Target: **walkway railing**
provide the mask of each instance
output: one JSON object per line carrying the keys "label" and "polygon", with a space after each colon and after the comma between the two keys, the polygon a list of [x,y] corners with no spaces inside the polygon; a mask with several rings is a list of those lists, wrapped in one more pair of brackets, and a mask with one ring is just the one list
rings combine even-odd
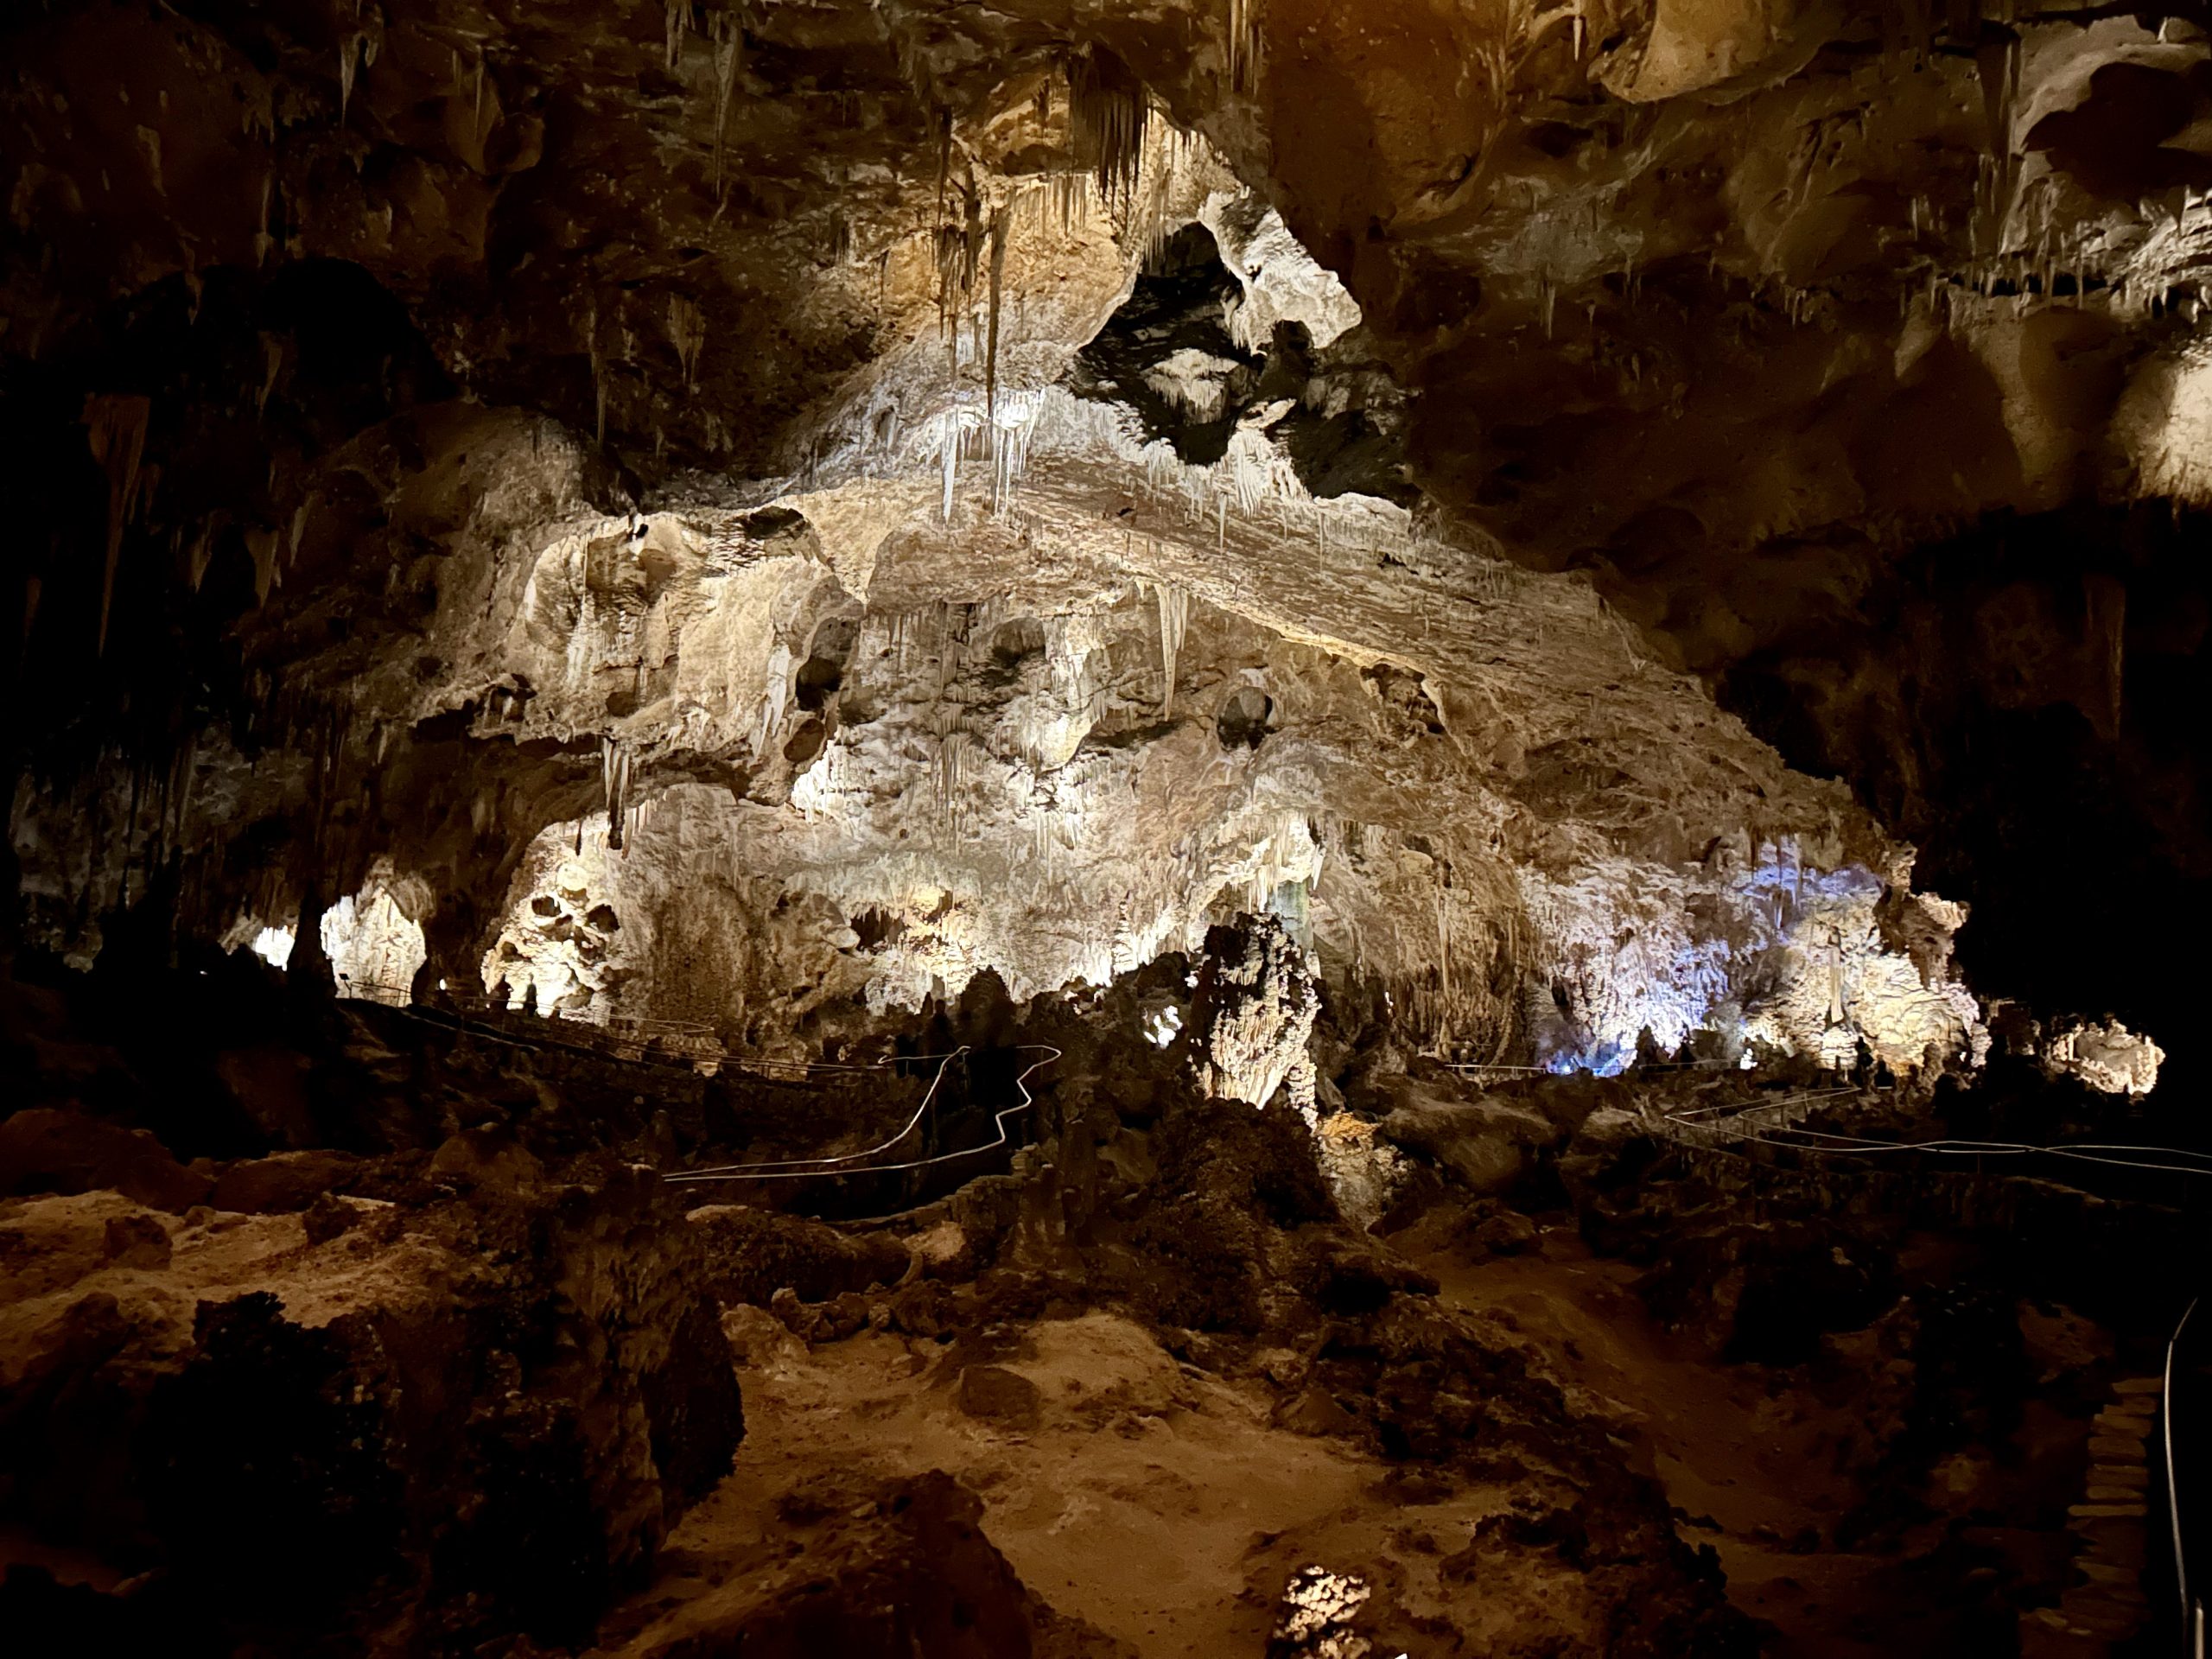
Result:
{"label": "walkway railing", "polygon": [[1662,1114],[1669,1137],[1708,1148],[1751,1142],[1819,1156],[1896,1158],[1915,1154],[1976,1160],[2044,1156],[2082,1163],[2180,1174],[2212,1175],[2212,1154],[2177,1147],[2091,1141],[2035,1144],[1999,1140],[1941,1138],[1921,1141],[1888,1140],[1804,1127],[1806,1121],[1847,1096],[1863,1097],[1863,1090],[1843,1087],[1792,1094],[1778,1101],[1684,1109]]}
{"label": "walkway railing", "polygon": [[2193,1357],[2202,1340],[2193,1326],[2199,1302],[2193,1299],[2170,1338],[2164,1360],[2160,1419],[2164,1481],[2182,1638],[2178,1649],[2188,1659],[2205,1659],[2212,1624],[2204,1599],[2206,1574],[2212,1567],[2205,1558],[2202,1510],[2207,1499],[2204,1478],[2209,1459],[2198,1440],[2207,1431],[2198,1417],[2196,1403],[2185,1411],[2181,1402],[2192,1395],[2200,1405],[2205,1394],[2205,1359]]}
{"label": "walkway railing", "polygon": [[[1035,1103],[1027,1082],[1035,1072],[1061,1058],[1063,1051],[1048,1045],[1021,1045],[1014,1052],[1042,1056],[1024,1068],[1013,1080],[1020,1099],[995,1113],[995,1138],[985,1144],[919,1158],[883,1162],[868,1161],[894,1150],[912,1136],[937,1101],[951,1064],[973,1052],[967,1045],[943,1057],[903,1057],[899,1063],[911,1064],[919,1058],[940,1058],[938,1069],[916,1111],[895,1135],[873,1147],[853,1153],[813,1159],[768,1160],[669,1172],[664,1176],[671,1185],[738,1182],[891,1173],[925,1169],[968,1158],[1008,1144],[1007,1120]],[[836,1068],[848,1071],[875,1068]]]}
{"label": "walkway railing", "polygon": [[[411,985],[341,981],[340,995],[371,1001],[436,1022],[471,1020],[479,1034],[519,1047],[560,1049],[634,1063],[654,1052],[710,1072],[725,1066],[784,1083],[851,1082],[933,1063],[937,1067],[920,1103],[899,1132],[874,1146],[850,1154],[667,1170],[663,1177],[673,1185],[832,1178],[900,1173],[942,1166],[994,1150],[1009,1143],[1008,1121],[1035,1103],[1027,1079],[1063,1054],[1049,1045],[1018,1045],[1015,1052],[1036,1056],[1012,1081],[1020,1098],[994,1113],[995,1138],[981,1145],[915,1158],[880,1160],[905,1146],[940,1104],[951,1065],[974,1052],[967,1045],[944,1054],[890,1057],[866,1064],[789,1060],[731,1053],[705,1022],[619,1017],[603,1022],[573,1020],[556,1012],[546,1016],[546,1032],[518,1033],[510,1021],[519,1011],[505,1001],[468,994],[445,992],[433,1004],[413,1001]],[[500,1015],[506,1018],[497,1027],[482,1022]]]}
{"label": "walkway railing", "polygon": [[[1791,1095],[1772,1102],[1686,1109],[1662,1114],[1656,1120],[1667,1138],[1700,1151],[1732,1151],[1751,1146],[1778,1148],[1825,1160],[1855,1160],[1858,1170],[1896,1170],[1900,1160],[1916,1168],[1916,1154],[1936,1160],[2008,1160],[2046,1157],[2089,1165],[2188,1176],[2212,1176],[2212,1155],[2174,1147],[2089,1141],[2038,1144],[1980,1139],[1886,1140],[1808,1126],[1809,1119],[1859,1091],[1838,1089]],[[2212,1560],[2208,1560],[2203,1512],[2211,1502],[2212,1460],[2206,1456],[2202,1416],[2212,1397],[2212,1362],[2202,1352],[2204,1326],[2192,1300],[2167,1343],[2159,1416],[2164,1459],[2163,1473],[2180,1620],[2177,1651],[2187,1659],[2206,1659],[2212,1626],[2204,1596]]]}
{"label": "walkway railing", "polygon": [[[484,1021],[507,1021],[532,1012],[549,1027],[542,1046],[584,1048],[632,1061],[652,1054],[687,1062],[709,1071],[727,1063],[764,1073],[804,1067],[810,1063],[774,1061],[733,1055],[708,1022],[615,1014],[602,1020],[581,1020],[560,1010],[532,1011],[493,996],[444,990],[429,1002],[415,1001],[411,985],[380,981],[341,979],[337,983],[340,998],[368,1001],[415,1014],[454,1015]],[[499,1034],[513,1041],[512,1030],[503,1026]]]}

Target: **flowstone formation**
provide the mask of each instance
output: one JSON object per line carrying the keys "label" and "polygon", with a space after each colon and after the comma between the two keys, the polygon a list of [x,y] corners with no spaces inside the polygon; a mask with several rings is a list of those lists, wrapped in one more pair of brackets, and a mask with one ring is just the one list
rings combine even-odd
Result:
{"label": "flowstone formation", "polygon": [[[1659,664],[1586,583],[1523,573],[1433,514],[1395,464],[1397,395],[1362,342],[1356,306],[1204,148],[1154,133],[1127,162],[1149,194],[1122,219],[1016,219],[992,356],[926,337],[884,356],[829,413],[803,476],[754,485],[687,473],[628,505],[585,436],[540,421],[448,407],[398,416],[352,442],[327,475],[383,480],[381,521],[356,547],[394,583],[424,582],[411,620],[336,628],[345,588],[273,602],[245,637],[283,659],[289,694],[338,710],[326,752],[309,769],[266,766],[217,731],[142,842],[206,860],[245,821],[299,810],[351,820],[330,860],[377,863],[319,934],[339,971],[383,995],[416,975],[577,1020],[683,1019],[767,1049],[1000,975],[1018,999],[1109,982],[1240,917],[1279,916],[1339,995],[1377,998],[1414,1042],[1470,1058],[1617,1071],[1647,1035],[1669,1053],[1705,1033],[1732,1058],[1757,1050],[1910,1068],[1980,1056],[1978,1017],[1947,962],[1960,910],[1910,894],[1910,859],[1836,787],[1792,774],[1690,681]],[[20,793],[16,855],[64,918],[105,874],[70,869],[60,823]],[[1018,302],[1046,281],[1090,298],[1077,321]],[[284,925],[281,895],[225,918],[241,936]],[[54,943],[85,949],[79,922],[59,921]]]}
{"label": "flowstone formation", "polygon": [[[1052,387],[1040,396],[1017,481],[982,469],[973,493],[912,479],[868,475],[741,507],[702,480],[658,511],[563,515],[589,495],[586,448],[572,435],[474,429],[502,480],[448,554],[436,607],[416,632],[347,664],[345,695],[372,778],[433,730],[496,753],[502,775],[467,799],[468,845],[445,823],[397,823],[351,914],[412,902],[423,925],[454,887],[505,887],[493,935],[436,971],[552,1013],[696,1018],[772,1044],[831,1001],[911,1007],[995,969],[1020,998],[1115,978],[1241,914],[1282,913],[1340,988],[1382,995],[1419,1039],[1478,1058],[1618,1067],[1646,1030],[1669,1052],[1702,1029],[1848,1062],[1862,1042],[1892,1067],[1971,1052],[1977,1020],[1946,964],[1958,911],[1909,894],[1909,861],[1834,787],[1794,776],[1682,678],[1654,664],[1592,594],[1424,537],[1404,510],[1377,496],[1312,497],[1268,441],[1243,428],[1209,468],[1142,442],[1129,410]],[[1267,454],[1276,493],[1236,500],[1238,455]],[[1460,579],[1448,632],[1426,609]],[[204,846],[217,830],[187,814],[179,843]]]}
{"label": "flowstone formation", "polygon": [[[1911,896],[1906,851],[1834,788],[1791,773],[1680,671],[1717,676],[1767,735],[1859,784],[1899,773],[1907,827],[1942,830],[1915,747],[1944,740],[1821,663],[1821,630],[1898,579],[1903,550],[1980,512],[2045,512],[2081,499],[2190,500],[2202,31],[2181,16],[1472,5],[1352,16],[1303,1],[1146,13],[939,8],[890,4],[307,10],[281,40],[229,15],[48,13],[18,28],[16,234],[60,251],[10,265],[11,389],[54,476],[52,546],[25,571],[26,672],[114,682],[27,735],[10,836],[37,938],[89,962],[114,913],[181,904],[200,931],[283,930],[340,899],[424,933],[419,981],[587,1017],[682,1018],[775,1045],[847,1006],[907,1008],[989,968],[1023,997],[1107,980],[1240,916],[1281,912],[1338,994],[1382,997],[1421,1044],[1468,1058],[1612,1069],[1651,1039],[1907,1065],[1977,1052],[1976,1020],[1942,944],[1961,912]],[[2131,757],[2126,578],[2010,637],[2106,663],[2047,691]],[[380,946],[354,976],[391,986],[411,954]],[[1982,899],[2011,902],[1961,855],[1936,851]],[[86,81],[103,53],[132,66],[111,98]],[[1819,690],[1777,715],[1771,685]]]}

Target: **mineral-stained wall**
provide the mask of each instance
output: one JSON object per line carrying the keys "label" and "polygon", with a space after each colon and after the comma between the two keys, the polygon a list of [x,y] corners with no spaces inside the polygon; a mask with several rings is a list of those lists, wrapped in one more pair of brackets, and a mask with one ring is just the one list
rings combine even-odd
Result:
{"label": "mineral-stained wall", "polygon": [[[282,29],[217,9],[54,8],[10,24],[8,396],[41,521],[21,540],[26,674],[63,690],[21,734],[10,841],[35,937],[89,959],[111,918],[153,895],[207,931],[289,925],[302,898],[390,905],[423,935],[424,976],[591,1018],[658,1013],[773,1044],[847,1007],[906,1006],[992,968],[1021,995],[1111,976],[1241,914],[1279,913],[1344,994],[1364,986],[1423,1040],[1464,1054],[1612,1069],[1649,1033],[1908,1065],[1978,1043],[1945,944],[1962,912],[1910,893],[1910,855],[1835,786],[1793,773],[1687,677],[1758,661],[1776,683],[1928,537],[1993,509],[2038,513],[2091,495],[2196,501],[2206,40],[2181,16],[1657,4],[1155,7],[820,3],[431,7],[302,5]],[[2112,669],[2075,701],[2117,733],[2127,625],[2107,606]]]}
{"label": "mineral-stained wall", "polygon": [[[755,505],[702,477],[645,511],[597,511],[582,440],[529,422],[448,415],[472,448],[468,517],[447,543],[435,605],[413,631],[346,660],[341,692],[366,759],[450,728],[503,765],[442,823],[397,822],[362,913],[403,878],[419,912],[456,887],[499,880],[507,895],[476,976],[543,1012],[701,1018],[771,1043],[832,999],[908,1006],[994,969],[1020,997],[1115,977],[1166,950],[1197,950],[1211,922],[1281,910],[1344,984],[1373,981],[1422,1038],[1495,1059],[1536,1042],[1545,1061],[1617,1067],[1647,1027],[1669,1050],[1716,1016],[1783,1049],[1853,1059],[1860,1039],[1896,1066],[1969,1050],[1976,1017],[1937,959],[1916,966],[1877,925],[1879,900],[1904,899],[1908,860],[1834,788],[1791,775],[1686,679],[1654,664],[1588,588],[1437,541],[1388,499],[1310,493],[1281,439],[1244,425],[1211,465],[1189,464],[1122,406],[1055,386],[1007,390],[973,470],[944,412],[905,422],[906,443]],[[520,817],[533,830],[518,857],[497,836]],[[326,671],[313,654],[289,669],[312,683]],[[187,815],[183,844],[218,833]]]}

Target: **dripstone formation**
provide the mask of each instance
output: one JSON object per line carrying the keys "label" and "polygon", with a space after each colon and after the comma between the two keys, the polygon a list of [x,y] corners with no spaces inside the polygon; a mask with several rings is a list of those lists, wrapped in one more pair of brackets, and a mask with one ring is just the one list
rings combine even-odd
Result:
{"label": "dripstone formation", "polygon": [[36,1643],[397,1654],[2072,1655],[2164,1639],[2157,1491],[2106,1443],[2156,1431],[2144,1383],[2186,1300],[2203,1154],[2188,944],[2212,925],[2203,512],[2212,502],[2212,25],[2199,8],[1741,0],[999,0],[50,1],[0,22],[0,466],[17,517],[0,565],[10,681],[0,978],[0,1618]]}

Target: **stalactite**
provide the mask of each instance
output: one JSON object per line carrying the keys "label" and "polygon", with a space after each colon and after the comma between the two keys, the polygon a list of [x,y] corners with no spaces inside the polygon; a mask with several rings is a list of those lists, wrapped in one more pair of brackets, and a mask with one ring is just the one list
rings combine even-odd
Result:
{"label": "stalactite", "polygon": [[1186,634],[1189,609],[1189,591],[1173,584],[1163,582],[1141,585],[1152,587],[1159,618],[1163,680],[1162,718],[1172,716],[1179,654]]}
{"label": "stalactite", "polygon": [[1103,48],[1094,47],[1071,58],[1067,67],[1071,134],[1078,158],[1090,167],[1103,194],[1133,199],[1140,178],[1149,110],[1149,97],[1141,81],[1116,54]]}
{"label": "stalactite", "polygon": [[960,270],[958,285],[963,299],[973,293],[979,276],[986,232],[982,192],[976,179],[971,162],[968,178],[962,188],[964,207],[959,242]]}
{"label": "stalactite", "polygon": [[193,539],[184,551],[183,566],[188,590],[195,594],[200,592],[213,556],[216,519],[211,518],[200,524]]}
{"label": "stalactite", "polygon": [[282,340],[276,336],[264,333],[259,338],[263,359],[263,379],[256,395],[257,416],[265,416],[267,404],[283,365],[284,354]]}
{"label": "stalactite", "polygon": [[257,524],[245,532],[245,551],[254,563],[254,604],[268,604],[270,588],[276,584],[276,532],[264,524]]}
{"label": "stalactite", "polygon": [[608,734],[601,739],[602,778],[608,824],[608,847],[618,851],[624,847],[632,773],[632,754],[629,747],[620,739]]}
{"label": "stalactite", "polygon": [[671,73],[677,69],[681,59],[685,38],[690,20],[690,0],[665,0],[664,15],[666,67]]}
{"label": "stalactite", "polygon": [[956,368],[958,363],[959,317],[968,310],[980,272],[988,226],[982,213],[982,195],[970,169],[969,177],[960,186],[964,206],[962,224],[944,223],[941,209],[934,241],[938,283],[938,317]]}
{"label": "stalactite", "polygon": [[296,564],[307,526],[311,522],[314,510],[319,503],[319,493],[312,493],[296,507],[290,527],[286,550],[285,564],[288,569]]}
{"label": "stalactite", "polygon": [[360,44],[359,36],[349,35],[341,39],[339,50],[339,77],[340,94],[340,124],[344,124],[356,75],[357,53]]}
{"label": "stalactite", "polygon": [[95,394],[87,397],[83,416],[93,458],[105,470],[109,486],[107,531],[96,652],[104,656],[122,537],[139,488],[140,468],[151,402],[143,397],[118,394]]}
{"label": "stalactite", "polygon": [[[1229,0],[1227,54],[1231,91],[1246,94],[1256,90],[1262,47],[1262,35],[1258,17],[1262,0]],[[1578,35],[1577,58],[1580,56],[1580,16],[1578,12],[1576,20]]]}
{"label": "stalactite", "polygon": [[718,205],[726,196],[725,156],[727,124],[738,72],[743,60],[743,31],[737,16],[715,12],[709,15],[709,30],[712,40],[715,80],[715,126],[713,156],[713,181]]}
{"label": "stalactite", "polygon": [[771,742],[780,725],[786,706],[793,663],[791,650],[779,640],[770,652],[766,666],[760,726],[754,747],[756,757],[764,761],[768,758]]}
{"label": "stalactite", "polygon": [[1981,48],[1976,52],[1976,67],[1981,84],[1990,155],[2001,156],[2011,154],[2020,81],[2021,55],[2019,35],[2008,31],[2001,41]]}
{"label": "stalactite", "polygon": [[1003,204],[994,212],[989,226],[990,246],[988,308],[988,340],[986,359],[986,417],[995,428],[997,372],[1003,279],[1007,246],[1008,211]]}
{"label": "stalactite", "polygon": [[686,393],[694,389],[697,365],[706,339],[706,321],[701,308],[688,296],[682,294],[671,295],[668,309],[670,337],[682,366]]}
{"label": "stalactite", "polygon": [[605,446],[607,396],[605,356],[600,336],[600,315],[597,295],[594,291],[588,298],[584,331],[586,348],[593,381],[595,412],[594,448],[602,451]]}
{"label": "stalactite", "polygon": [[1078,171],[1054,173],[1046,189],[1036,198],[1056,219],[1062,234],[1071,233],[1078,225],[1087,223],[1092,181],[1087,174]]}

